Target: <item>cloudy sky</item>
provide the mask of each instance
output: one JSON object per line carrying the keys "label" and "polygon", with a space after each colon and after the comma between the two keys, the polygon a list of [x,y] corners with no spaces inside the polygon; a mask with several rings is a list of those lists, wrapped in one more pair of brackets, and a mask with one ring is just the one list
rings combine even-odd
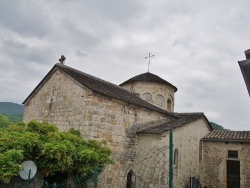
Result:
{"label": "cloudy sky", "polygon": [[148,0],[67,0],[0,0],[0,101],[9,101],[21,104],[34,88],[59,59],[62,54],[66,56],[66,64],[113,83],[118,84],[136,75],[146,72],[148,61],[144,58],[150,53],[156,55],[151,60],[150,72],[158,75],[178,88],[175,97],[175,112],[204,112],[209,120],[220,124],[226,128],[236,130],[250,130],[250,99],[237,61],[245,59],[244,51],[250,48],[250,19],[249,14],[250,0],[244,0],[231,1],[225,0],[205,0],[201,1],[195,0],[158,0],[154,1]]}

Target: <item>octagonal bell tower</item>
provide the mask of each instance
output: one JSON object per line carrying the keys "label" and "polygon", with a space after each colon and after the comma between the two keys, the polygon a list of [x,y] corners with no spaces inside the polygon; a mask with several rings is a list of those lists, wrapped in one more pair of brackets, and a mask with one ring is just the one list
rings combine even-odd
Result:
{"label": "octagonal bell tower", "polygon": [[174,112],[174,94],[177,90],[177,88],[173,85],[158,76],[148,72],[136,76],[120,84],[120,86],[130,91],[131,92],[136,94],[143,99],[152,104],[158,107],[171,112]]}

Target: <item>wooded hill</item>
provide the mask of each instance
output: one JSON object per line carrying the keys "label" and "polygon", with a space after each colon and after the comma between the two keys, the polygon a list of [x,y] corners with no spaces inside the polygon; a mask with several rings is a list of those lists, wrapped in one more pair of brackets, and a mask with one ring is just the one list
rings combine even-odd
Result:
{"label": "wooded hill", "polygon": [[226,129],[222,126],[216,123],[212,122],[210,122],[210,123],[214,130],[223,130]]}
{"label": "wooded hill", "polygon": [[[0,102],[0,114],[2,114],[8,118],[11,122],[16,123],[23,120],[24,106],[16,103],[8,102]],[[0,119],[1,123],[3,121],[2,117],[1,115]]]}
{"label": "wooded hill", "polygon": [[23,115],[24,111],[24,106],[16,103],[8,102],[0,102],[0,113],[6,115]]}

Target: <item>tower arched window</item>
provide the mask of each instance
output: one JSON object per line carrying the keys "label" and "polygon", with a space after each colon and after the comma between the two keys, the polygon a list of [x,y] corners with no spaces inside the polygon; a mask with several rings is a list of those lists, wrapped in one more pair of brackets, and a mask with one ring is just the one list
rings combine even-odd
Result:
{"label": "tower arched window", "polygon": [[168,98],[167,103],[167,109],[170,110],[171,110],[172,103],[170,98],[169,100]]}
{"label": "tower arched window", "polygon": [[162,95],[158,94],[155,96],[155,102],[157,106],[163,107],[164,97]]}
{"label": "tower arched window", "polygon": [[148,102],[152,102],[152,95],[149,93],[145,93],[142,95],[142,99],[146,100]]}

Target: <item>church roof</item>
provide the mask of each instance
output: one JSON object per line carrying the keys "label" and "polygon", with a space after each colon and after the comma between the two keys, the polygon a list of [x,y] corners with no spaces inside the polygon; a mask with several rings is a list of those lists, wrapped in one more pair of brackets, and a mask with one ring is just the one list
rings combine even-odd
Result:
{"label": "church roof", "polygon": [[67,66],[59,63],[57,63],[44,78],[32,92],[25,100],[23,103],[24,104],[38,91],[54,71],[58,69],[65,73],[78,82],[91,90],[97,93],[110,97],[114,98],[119,99],[128,103],[141,107],[161,113],[167,115],[171,117],[177,118],[174,113],[168,112],[149,103],[142,99],[136,95],[128,91],[121,87],[93,76],[82,72],[73,68]]}
{"label": "church roof", "polygon": [[130,83],[139,82],[137,81],[153,82],[165,84],[170,86],[174,88],[175,92],[177,91],[177,88],[173,85],[165,80],[156,75],[149,72],[147,72],[142,74],[141,74],[134,77],[120,84],[120,86]]}
{"label": "church roof", "polygon": [[219,130],[214,130],[209,133],[204,137],[203,138],[204,141],[225,141],[242,142],[250,142],[250,131],[237,131]]}
{"label": "church roof", "polygon": [[183,126],[184,126],[189,123],[201,118],[204,118],[208,125],[210,130],[212,130],[212,128],[210,124],[207,119],[203,113],[175,113],[176,116],[180,118],[179,119],[175,119],[170,121],[162,122],[156,125],[149,127],[137,129],[137,133],[146,133],[157,134],[161,134],[170,130],[173,129]]}

